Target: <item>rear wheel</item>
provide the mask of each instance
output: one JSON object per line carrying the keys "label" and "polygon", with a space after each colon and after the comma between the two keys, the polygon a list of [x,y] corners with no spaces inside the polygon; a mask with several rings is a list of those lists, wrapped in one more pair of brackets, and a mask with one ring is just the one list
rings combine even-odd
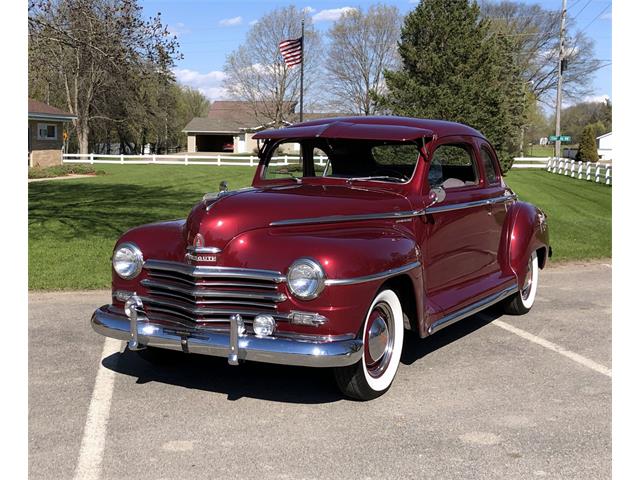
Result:
{"label": "rear wheel", "polygon": [[504,306],[504,310],[507,314],[516,315],[522,315],[527,313],[532,307],[534,302],[537,289],[538,279],[538,262],[537,253],[534,251],[529,258],[523,286],[517,293],[505,300]]}
{"label": "rear wheel", "polygon": [[358,400],[368,400],[378,397],[387,391],[394,379],[398,369],[403,344],[404,330],[402,307],[396,294],[391,290],[383,290],[374,299],[368,311],[363,331],[363,354],[361,359],[354,365],[334,369],[334,376],[339,387],[345,395]]}

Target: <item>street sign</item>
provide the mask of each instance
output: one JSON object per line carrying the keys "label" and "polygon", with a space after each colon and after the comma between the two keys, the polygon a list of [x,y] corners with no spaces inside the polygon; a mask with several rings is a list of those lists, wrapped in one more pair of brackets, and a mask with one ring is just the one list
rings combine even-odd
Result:
{"label": "street sign", "polygon": [[571,142],[572,139],[571,136],[565,135],[557,136],[553,135],[551,135],[548,137],[549,141],[554,142],[558,140],[562,142]]}

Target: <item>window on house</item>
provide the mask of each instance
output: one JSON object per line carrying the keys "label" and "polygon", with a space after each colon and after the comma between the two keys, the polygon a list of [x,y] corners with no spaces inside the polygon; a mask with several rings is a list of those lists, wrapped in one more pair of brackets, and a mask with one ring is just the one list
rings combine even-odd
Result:
{"label": "window on house", "polygon": [[38,124],[38,131],[37,129],[38,135],[37,133],[38,140],[57,140],[57,126],[54,124]]}

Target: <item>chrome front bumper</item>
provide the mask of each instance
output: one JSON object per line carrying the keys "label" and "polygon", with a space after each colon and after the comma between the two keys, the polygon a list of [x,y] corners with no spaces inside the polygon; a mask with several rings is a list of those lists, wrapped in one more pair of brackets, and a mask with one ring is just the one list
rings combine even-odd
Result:
{"label": "chrome front bumper", "polygon": [[314,367],[339,367],[353,364],[360,360],[362,353],[362,340],[356,339],[329,341],[313,341],[292,338],[274,337],[259,337],[247,334],[240,335],[212,332],[201,329],[178,332],[166,326],[152,323],[140,312],[130,320],[127,316],[116,314],[108,310],[109,305],[96,309],[91,319],[91,326],[98,334],[129,342],[131,349],[139,349],[148,346],[228,358],[230,364],[237,364],[239,359],[270,363]]}

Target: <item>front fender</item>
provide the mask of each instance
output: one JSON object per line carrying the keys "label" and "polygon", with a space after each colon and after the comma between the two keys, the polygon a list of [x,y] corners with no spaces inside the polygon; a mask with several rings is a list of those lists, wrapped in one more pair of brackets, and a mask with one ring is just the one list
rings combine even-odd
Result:
{"label": "front fender", "polygon": [[[332,225],[324,227],[268,228],[254,230],[240,234],[228,243],[219,259],[226,265],[275,270],[286,273],[293,260],[303,257],[312,257],[324,268],[327,280],[343,280],[365,277],[421,261],[415,240],[407,233],[390,227],[348,227]],[[319,313],[329,318],[329,322],[321,327],[308,327],[308,332],[334,335],[358,332],[373,298],[386,279],[381,279],[344,285],[328,285],[316,299],[306,301],[300,300],[287,293],[287,300],[279,304],[277,308],[287,311],[295,310]],[[417,290],[421,279],[420,267],[407,272]],[[296,331],[302,331],[305,327],[296,326]]]}
{"label": "front fender", "polygon": [[516,275],[519,287],[523,286],[529,257],[534,251],[538,252],[539,267],[544,269],[549,251],[549,232],[545,212],[531,204],[524,202],[516,202],[508,210],[503,237],[502,257],[506,263],[505,267]]}

